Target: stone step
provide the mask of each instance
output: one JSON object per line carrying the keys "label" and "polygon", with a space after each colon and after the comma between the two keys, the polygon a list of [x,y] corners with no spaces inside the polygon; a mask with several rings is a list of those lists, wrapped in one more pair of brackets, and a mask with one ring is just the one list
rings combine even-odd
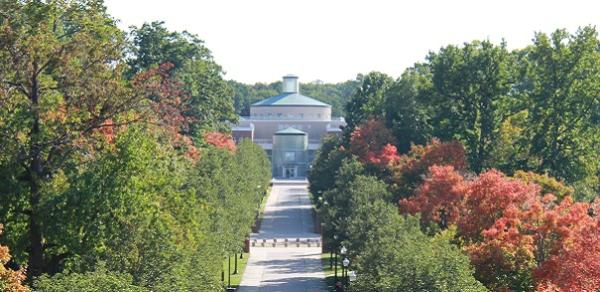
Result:
{"label": "stone step", "polygon": [[275,238],[271,239],[251,239],[251,246],[254,247],[312,247],[320,247],[322,243],[320,239],[316,238],[297,238],[293,239],[283,238]]}

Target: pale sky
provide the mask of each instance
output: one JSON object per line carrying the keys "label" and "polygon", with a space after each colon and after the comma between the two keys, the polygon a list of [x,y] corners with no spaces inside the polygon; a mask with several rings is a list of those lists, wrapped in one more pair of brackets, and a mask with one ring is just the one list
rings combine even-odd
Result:
{"label": "pale sky", "polygon": [[357,0],[214,0],[208,1],[188,0],[105,0],[109,13],[119,20],[122,28],[162,19],[170,30],[186,30],[201,37],[226,72],[225,78],[247,83],[276,81],[286,74],[297,74],[302,82],[317,80],[336,82],[354,79],[358,73],[380,71],[398,78],[405,68],[423,60],[428,52],[449,44],[459,44],[476,39],[488,39],[498,43],[503,37],[511,48],[520,48],[530,44],[535,31],[551,32],[557,28],[565,28],[573,32],[580,26],[591,24],[600,28],[600,1],[508,0],[497,1],[475,0],[404,1],[382,0],[361,1]]}

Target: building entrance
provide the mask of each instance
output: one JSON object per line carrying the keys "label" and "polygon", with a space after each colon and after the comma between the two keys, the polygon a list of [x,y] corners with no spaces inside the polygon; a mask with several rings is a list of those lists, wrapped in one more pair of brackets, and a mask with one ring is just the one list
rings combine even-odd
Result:
{"label": "building entrance", "polygon": [[297,167],[283,167],[283,177],[286,178],[296,178],[297,176]]}

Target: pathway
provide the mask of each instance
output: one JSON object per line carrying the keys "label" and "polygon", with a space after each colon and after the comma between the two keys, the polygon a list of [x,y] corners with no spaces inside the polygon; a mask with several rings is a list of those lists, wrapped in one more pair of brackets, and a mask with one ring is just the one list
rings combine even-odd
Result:
{"label": "pathway", "polygon": [[[260,232],[252,235],[250,240],[258,242],[250,251],[250,257],[247,265],[238,292],[268,292],[283,291],[287,292],[326,291],[321,262],[321,247],[316,246],[315,242],[320,240],[320,235],[314,232],[314,225],[306,181],[275,181],[266,205]],[[287,238],[289,242],[288,247],[284,247],[282,243]],[[277,247],[272,247],[273,239],[277,239]],[[300,248],[296,244],[296,238],[301,240]],[[311,246],[307,247],[307,239],[311,240]],[[263,238],[268,243],[263,247]]]}

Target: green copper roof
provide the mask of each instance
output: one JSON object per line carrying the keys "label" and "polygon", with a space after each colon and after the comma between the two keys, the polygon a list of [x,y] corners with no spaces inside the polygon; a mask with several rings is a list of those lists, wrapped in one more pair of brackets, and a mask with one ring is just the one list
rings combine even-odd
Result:
{"label": "green copper roof", "polygon": [[288,128],[278,131],[274,134],[279,135],[306,135],[307,133],[297,129],[290,127],[289,126]]}
{"label": "green copper roof", "polygon": [[298,93],[284,93],[255,103],[251,106],[308,106],[327,107],[331,106],[327,104],[307,96],[302,95]]}

